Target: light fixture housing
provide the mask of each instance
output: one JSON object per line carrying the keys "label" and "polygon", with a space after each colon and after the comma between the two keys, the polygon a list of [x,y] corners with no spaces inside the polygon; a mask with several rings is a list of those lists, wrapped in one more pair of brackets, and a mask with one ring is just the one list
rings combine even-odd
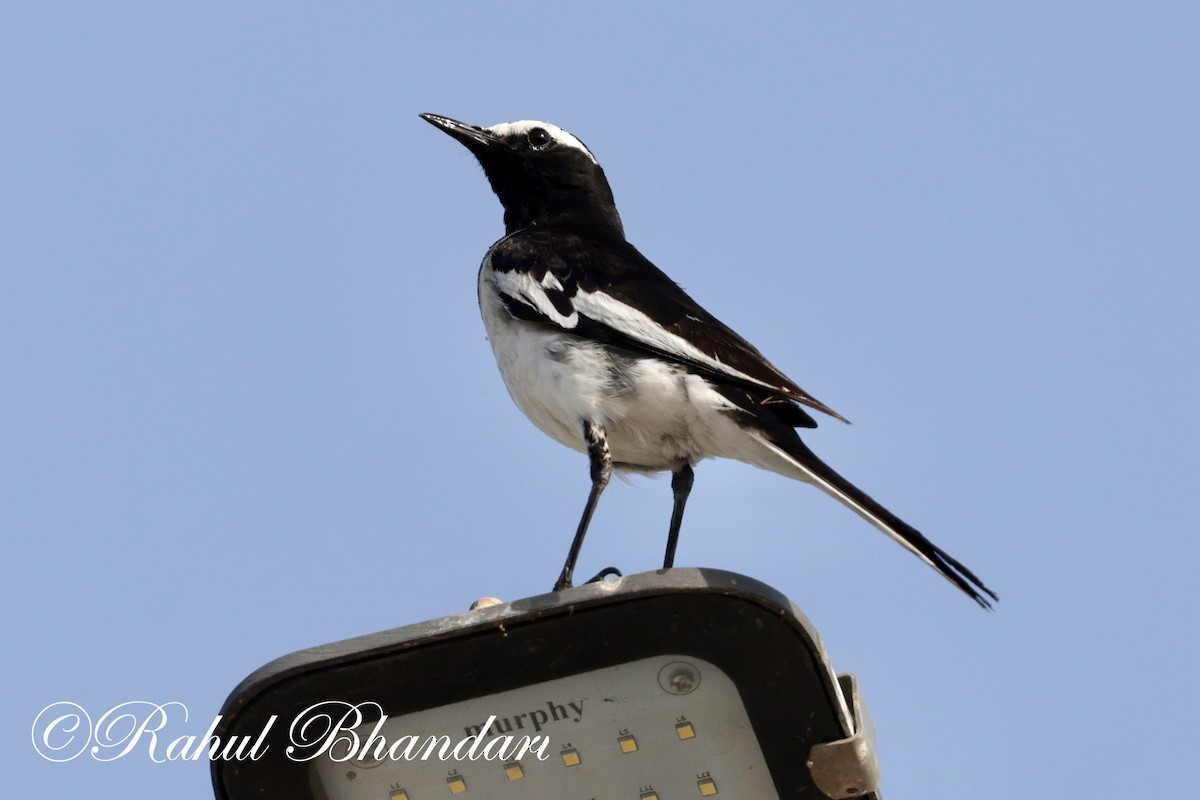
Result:
{"label": "light fixture housing", "polygon": [[835,676],[812,625],[784,596],[751,578],[715,569],[669,569],[603,581],[305,650],[278,659],[251,674],[228,697],[215,735],[224,743],[239,737],[258,745],[255,758],[212,760],[212,779],[217,800],[279,797],[291,800],[422,800],[457,797],[664,800],[695,797],[812,798],[878,798],[879,775],[873,728],[852,675]]}

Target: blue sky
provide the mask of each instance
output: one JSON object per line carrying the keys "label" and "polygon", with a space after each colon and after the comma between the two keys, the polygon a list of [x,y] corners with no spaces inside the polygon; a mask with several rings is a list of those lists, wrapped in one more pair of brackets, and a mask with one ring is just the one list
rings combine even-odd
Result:
{"label": "blue sky", "polygon": [[[977,572],[1003,599],[988,615],[909,555],[822,493],[737,463],[701,463],[676,563],[741,571],[779,589],[810,615],[837,670],[857,672],[877,724],[887,797],[1140,796],[1191,761],[1195,714],[1198,432],[1197,303],[1200,298],[1200,12],[1187,3],[797,4],[760,6],[377,3],[354,4],[124,4],[6,3],[0,15],[0,590],[6,641],[0,737],[10,796],[211,797],[203,765],[43,761],[30,747],[30,724],[44,705],[70,699],[96,712],[129,700],[182,701],[203,729],[240,678],[272,658],[305,647],[454,613],[482,594],[514,599],[545,592],[558,572],[587,489],[586,460],[538,433],[510,403],[491,359],[474,298],[477,263],[502,230],[500,208],[468,153],[416,117],[430,111],[477,123],[546,118],[579,135],[605,165],[631,241],[803,386],[856,423],[823,425],[805,438],[820,455]],[[608,488],[580,560],[581,574],[615,563],[630,574],[657,566],[671,504],[668,481],[640,478]]]}

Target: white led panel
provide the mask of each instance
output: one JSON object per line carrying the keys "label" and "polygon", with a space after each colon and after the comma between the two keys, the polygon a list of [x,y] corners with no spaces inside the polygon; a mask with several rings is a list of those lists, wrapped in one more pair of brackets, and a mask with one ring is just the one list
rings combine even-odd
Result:
{"label": "white led panel", "polygon": [[[528,798],[564,800],[676,800],[701,797],[779,799],[739,693],[730,678],[706,660],[680,655],[664,655],[609,667],[402,716],[388,717],[380,725],[378,713],[353,729],[360,747],[351,759],[353,736],[310,763],[329,800],[429,800],[433,798]],[[467,740],[458,750],[463,755],[476,741],[475,759],[453,759],[452,747]],[[468,739],[495,716],[487,735],[478,740]],[[381,758],[360,758],[368,741]],[[512,756],[524,744],[527,750],[519,759]],[[445,744],[446,761],[438,754]]]}

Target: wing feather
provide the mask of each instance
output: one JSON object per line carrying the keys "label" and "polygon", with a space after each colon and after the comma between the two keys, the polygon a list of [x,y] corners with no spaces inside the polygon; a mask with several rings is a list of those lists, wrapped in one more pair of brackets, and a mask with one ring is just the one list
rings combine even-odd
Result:
{"label": "wing feather", "polygon": [[845,418],[801,389],[742,337],[707,312],[682,289],[627,242],[597,242],[576,237],[557,238],[553,248],[544,232],[520,231],[500,241],[489,254],[496,287],[510,310],[571,332],[679,363],[706,376],[754,390],[764,404],[797,402],[846,422]]}

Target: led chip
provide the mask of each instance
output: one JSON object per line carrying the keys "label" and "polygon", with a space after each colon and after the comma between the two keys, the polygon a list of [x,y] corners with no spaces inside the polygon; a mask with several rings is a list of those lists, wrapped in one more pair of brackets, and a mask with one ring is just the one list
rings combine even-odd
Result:
{"label": "led chip", "polygon": [[467,786],[462,776],[458,775],[454,775],[447,778],[447,783],[452,794],[458,794],[466,792]]}
{"label": "led chip", "polygon": [[659,796],[656,791],[651,790],[641,793],[639,796],[639,800],[659,800]]}
{"label": "led chip", "polygon": [[675,727],[678,737],[683,740],[694,738],[696,734],[695,730],[691,722],[684,721],[676,724]]}
{"label": "led chip", "polygon": [[519,780],[524,777],[523,769],[520,764],[516,762],[505,764],[504,768],[507,778],[511,781]]}
{"label": "led chip", "polygon": [[390,800],[409,800],[408,793],[403,789],[398,789],[396,790],[392,790],[389,795]]}
{"label": "led chip", "polygon": [[627,735],[619,737],[618,741],[620,748],[623,753],[629,753],[636,752],[638,749],[636,738],[632,735]]}
{"label": "led chip", "polygon": [[581,762],[581,757],[577,750],[573,748],[562,750],[561,754],[564,765],[569,767],[579,765]]}
{"label": "led chip", "polygon": [[716,784],[714,780],[710,778],[705,778],[698,781],[699,794],[706,797],[715,795],[718,793]]}

